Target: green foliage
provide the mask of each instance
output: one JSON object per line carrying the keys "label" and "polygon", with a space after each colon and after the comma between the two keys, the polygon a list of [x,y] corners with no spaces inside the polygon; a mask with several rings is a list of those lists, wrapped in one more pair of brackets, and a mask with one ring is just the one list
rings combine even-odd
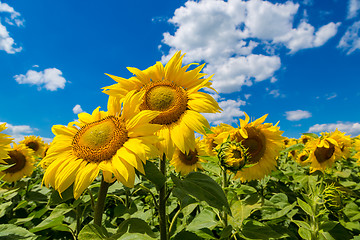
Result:
{"label": "green foliage", "polygon": [[193,172],[185,176],[176,175],[170,166],[166,175],[160,172],[156,162],[150,161],[144,166],[145,175],[137,173],[135,187],[130,189],[115,181],[109,188],[105,204],[102,226],[93,224],[94,210],[100,185],[100,176],[94,181],[78,200],[73,199],[73,185],[60,194],[53,189],[41,185],[43,170],[37,169],[31,177],[27,177],[15,183],[0,182],[0,239],[58,240],[73,239],[85,240],[96,239],[106,240],[125,239],[159,239],[159,188],[167,186],[166,206],[169,235],[170,240],[191,239],[279,239],[360,240],[360,170],[355,159],[351,158],[336,162],[334,167],[323,172],[309,173],[309,166],[301,166],[292,160],[288,153],[293,150],[302,151],[304,144],[296,144],[283,150],[279,156],[277,170],[263,179],[242,183],[231,175],[227,175],[227,185],[223,185],[223,171],[219,166],[217,157],[202,156],[206,161],[201,172]]}

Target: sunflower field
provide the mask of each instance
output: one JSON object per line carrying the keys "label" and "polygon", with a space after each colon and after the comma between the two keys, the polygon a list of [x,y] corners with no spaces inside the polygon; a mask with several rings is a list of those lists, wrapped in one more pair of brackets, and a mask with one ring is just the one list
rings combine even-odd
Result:
{"label": "sunflower field", "polygon": [[55,136],[51,143],[45,143],[40,136],[25,136],[22,141],[15,143],[12,137],[3,133],[6,128],[6,123],[0,125],[0,239],[34,239],[38,240],[53,239],[87,240],[94,239],[145,239],[177,240],[188,239],[289,239],[360,240],[360,139],[337,130],[319,134],[305,133],[298,139],[284,137],[279,125],[266,122],[267,115],[253,120],[245,113],[244,119],[240,119],[237,127],[225,124],[210,126],[207,120],[201,113],[216,113],[222,110],[214,98],[206,92],[217,91],[212,87],[211,77],[201,72],[205,65],[190,64],[183,67],[181,52],[176,52],[165,66],[159,62],[145,70],[129,67],[134,76],[128,79],[108,74],[116,83],[103,88],[103,92],[109,95],[106,112],[97,108],[91,113],[79,113],[78,120],[70,122],[67,126],[55,125],[51,129]]}

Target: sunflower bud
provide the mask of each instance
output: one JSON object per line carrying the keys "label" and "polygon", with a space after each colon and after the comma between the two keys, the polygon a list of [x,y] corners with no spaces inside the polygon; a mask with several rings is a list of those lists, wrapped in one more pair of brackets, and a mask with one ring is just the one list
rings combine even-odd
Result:
{"label": "sunflower bud", "polygon": [[241,143],[233,141],[228,140],[221,145],[219,150],[218,153],[218,157],[220,161],[221,166],[222,166],[226,169],[231,171],[235,173],[245,167],[245,166],[248,162],[248,155],[247,150]]}

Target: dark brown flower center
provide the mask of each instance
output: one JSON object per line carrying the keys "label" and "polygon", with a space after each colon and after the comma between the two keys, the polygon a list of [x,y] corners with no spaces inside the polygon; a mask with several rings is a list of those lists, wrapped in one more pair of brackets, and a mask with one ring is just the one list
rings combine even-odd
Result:
{"label": "dark brown flower center", "polygon": [[25,167],[26,163],[26,157],[20,152],[16,150],[13,150],[8,153],[8,154],[10,158],[6,159],[3,160],[9,165],[15,164],[15,165],[3,171],[6,173],[15,173],[20,171]]}
{"label": "dark brown flower center", "polygon": [[332,157],[335,151],[335,147],[332,143],[328,142],[329,144],[329,148],[321,147],[317,147],[314,153],[317,160],[320,163],[326,162],[328,160]]}
{"label": "dark brown flower center", "polygon": [[189,166],[196,164],[199,160],[197,155],[197,151],[191,151],[191,149],[188,153],[184,153],[180,151],[179,152],[179,157],[180,161],[186,165],[190,165]]}
{"label": "dark brown flower center", "polygon": [[32,141],[27,143],[26,142],[26,146],[31,149],[35,151],[36,152],[40,147],[39,143],[37,142]]}

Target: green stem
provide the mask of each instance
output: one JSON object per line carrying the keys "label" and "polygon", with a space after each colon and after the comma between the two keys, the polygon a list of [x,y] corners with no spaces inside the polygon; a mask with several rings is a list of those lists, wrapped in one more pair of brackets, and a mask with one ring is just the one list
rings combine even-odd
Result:
{"label": "green stem", "polygon": [[[223,188],[225,195],[226,196],[227,196],[227,192],[228,182],[227,176],[226,169],[223,169]],[[223,218],[224,228],[228,226],[228,215],[224,209],[223,214]]]}
{"label": "green stem", "polygon": [[175,222],[178,216],[181,212],[182,209],[180,207],[179,209],[174,216],[171,222],[169,229],[169,235],[171,235],[171,232]]}
{"label": "green stem", "polygon": [[104,211],[105,201],[108,189],[110,185],[109,183],[105,182],[103,176],[102,178],[97,201],[95,208],[94,217],[94,223],[99,226],[101,226],[102,220],[102,216]]}
{"label": "green stem", "polygon": [[[166,212],[166,181],[163,186],[160,188],[159,193],[159,205],[158,203],[159,210],[159,214],[160,232],[160,240],[167,240],[168,238]],[[159,168],[163,175],[166,177],[166,156],[164,153],[163,156],[159,161]]]}
{"label": "green stem", "polygon": [[81,211],[80,213],[81,209],[80,204],[76,207],[76,234],[78,235],[81,229]]}
{"label": "green stem", "polygon": [[139,183],[139,187],[148,192],[152,196],[154,204],[156,209],[158,209],[158,206],[155,195],[154,195],[150,189],[140,184]]}

